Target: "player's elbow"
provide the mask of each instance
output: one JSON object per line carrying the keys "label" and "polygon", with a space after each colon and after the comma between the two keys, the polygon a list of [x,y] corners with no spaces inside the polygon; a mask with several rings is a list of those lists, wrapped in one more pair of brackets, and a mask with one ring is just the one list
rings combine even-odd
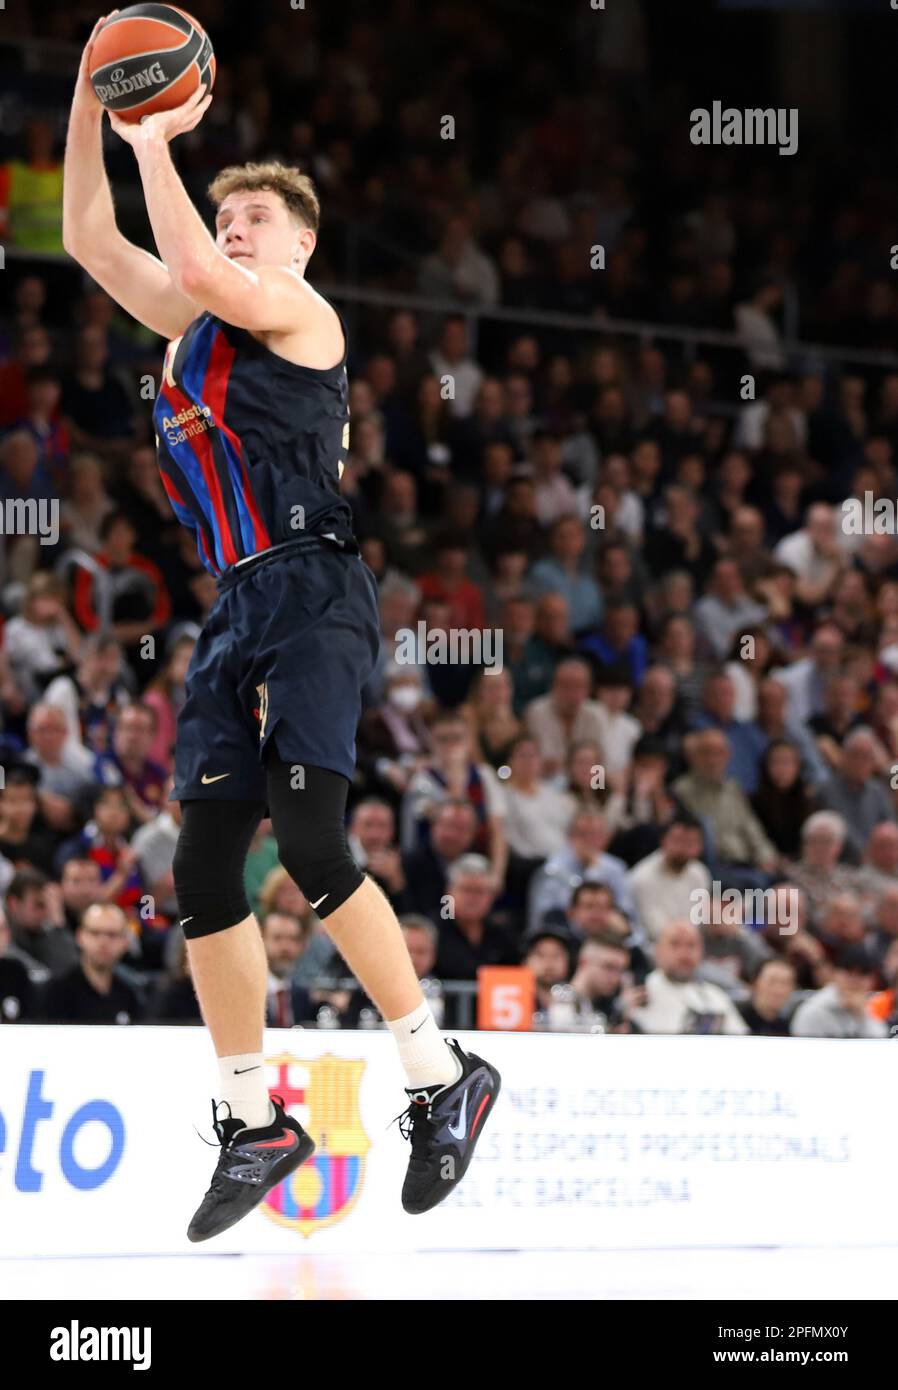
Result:
{"label": "player's elbow", "polygon": [[188,262],[174,270],[170,266],[169,270],[175,288],[183,295],[197,303],[203,303],[210,290],[210,278],[207,270],[199,262]]}

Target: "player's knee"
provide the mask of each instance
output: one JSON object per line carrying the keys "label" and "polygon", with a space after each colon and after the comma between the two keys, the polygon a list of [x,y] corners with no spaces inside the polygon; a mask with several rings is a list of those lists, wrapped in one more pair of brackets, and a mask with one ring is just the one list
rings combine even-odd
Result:
{"label": "player's knee", "polygon": [[349,850],[342,819],[302,825],[297,819],[275,829],[280,860],[320,918],[324,919],[345,902],[364,881],[364,875]]}
{"label": "player's knee", "polygon": [[256,815],[224,812],[221,805],[212,808],[209,803],[189,802],[184,804],[181,830],[175,851],[172,870],[182,929],[186,938],[201,937],[225,930],[248,917],[251,911],[244,886],[244,868],[246,853],[254,828],[261,816],[261,807]]}

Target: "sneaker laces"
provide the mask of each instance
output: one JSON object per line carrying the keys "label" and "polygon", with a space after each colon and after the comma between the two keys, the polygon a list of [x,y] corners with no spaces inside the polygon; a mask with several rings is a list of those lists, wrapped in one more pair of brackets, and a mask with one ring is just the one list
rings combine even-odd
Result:
{"label": "sneaker laces", "polygon": [[403,1139],[412,1141],[412,1157],[423,1157],[427,1154],[434,1127],[432,1116],[432,1105],[433,1097],[423,1091],[415,1094],[426,1096],[424,1100],[412,1098],[408,1106],[390,1124],[398,1123],[399,1131]]}

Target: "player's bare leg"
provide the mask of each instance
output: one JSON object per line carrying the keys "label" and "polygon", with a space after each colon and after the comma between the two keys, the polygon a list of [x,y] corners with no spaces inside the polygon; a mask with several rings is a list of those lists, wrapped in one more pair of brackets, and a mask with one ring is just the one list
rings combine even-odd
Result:
{"label": "player's bare leg", "polygon": [[209,1030],[218,1058],[262,1051],[268,966],[258,920],[251,915],[225,931],[187,941],[191,977],[205,1023]]}

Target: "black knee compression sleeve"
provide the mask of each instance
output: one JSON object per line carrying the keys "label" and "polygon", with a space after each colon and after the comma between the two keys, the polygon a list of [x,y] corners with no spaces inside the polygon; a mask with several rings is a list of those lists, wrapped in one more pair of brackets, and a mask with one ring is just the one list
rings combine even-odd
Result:
{"label": "black knee compression sleeve", "polygon": [[264,812],[262,803],[239,801],[219,801],[198,799],[182,802],[182,823],[173,863],[173,873],[182,927],[186,938],[200,937],[224,930],[245,919],[251,912],[244,888],[244,867],[250,844]]}
{"label": "black knee compression sleeve", "polygon": [[290,874],[320,918],[325,918],[343,903],[361,884],[365,877],[349,850],[345,827],[345,809],[349,783],[345,777],[327,769],[286,763],[271,755],[266,761],[269,808],[280,861]]}

